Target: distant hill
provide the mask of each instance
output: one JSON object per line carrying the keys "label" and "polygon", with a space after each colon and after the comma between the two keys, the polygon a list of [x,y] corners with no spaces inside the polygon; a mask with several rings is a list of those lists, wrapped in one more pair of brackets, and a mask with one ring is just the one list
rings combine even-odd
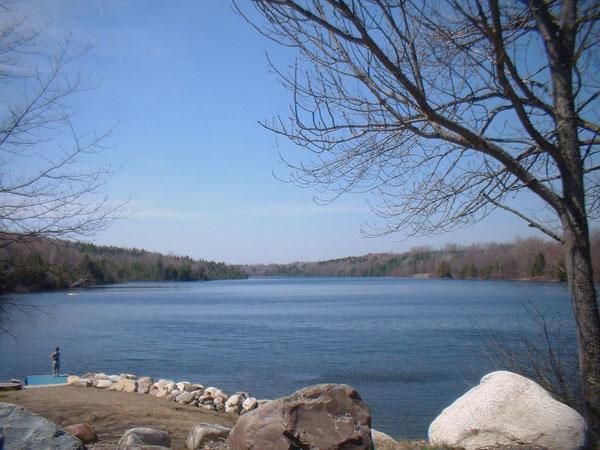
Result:
{"label": "distant hill", "polygon": [[[567,278],[560,244],[536,238],[514,240],[509,243],[488,243],[465,246],[455,245],[448,245],[441,249],[435,249],[431,247],[418,247],[403,253],[380,253],[314,262],[297,262],[286,264],[269,264],[247,265],[242,268],[251,276],[324,277],[364,277],[377,276],[476,279],[504,279],[508,280],[529,279],[552,281],[561,281]],[[593,264],[595,269],[596,279],[600,279],[600,231],[595,231],[592,235]]]}
{"label": "distant hill", "polygon": [[156,252],[107,246],[99,246],[87,243],[45,239],[30,239],[13,243],[0,249],[0,292],[24,292],[29,291],[62,289],[74,286],[85,286],[136,281],[190,281],[247,278],[246,273],[236,266],[211,261],[195,260],[185,256],[164,255]]}

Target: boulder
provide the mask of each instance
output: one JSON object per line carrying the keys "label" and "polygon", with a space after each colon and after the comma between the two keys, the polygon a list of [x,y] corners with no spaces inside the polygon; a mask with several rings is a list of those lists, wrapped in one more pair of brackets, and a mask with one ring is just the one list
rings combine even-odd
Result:
{"label": "boulder", "polygon": [[289,396],[272,401],[240,417],[229,435],[228,442],[230,450],[248,450],[253,449],[276,450],[290,450],[300,448],[314,448],[332,450],[350,449],[355,450],[373,450],[370,427],[371,421],[370,413],[356,390],[347,385],[329,384],[321,384],[302,389]]}
{"label": "boulder", "polygon": [[400,444],[396,441],[390,436],[384,433],[378,431],[374,429],[371,429],[371,434],[373,442],[375,449],[380,450],[396,450],[400,448]]}
{"label": "boulder", "polygon": [[222,390],[215,387],[209,387],[205,389],[204,390],[204,394],[210,396],[214,398],[218,397],[222,397],[226,400],[228,399],[228,395],[223,391]]}
{"label": "boulder", "polygon": [[113,382],[107,379],[105,380],[98,380],[92,383],[92,387],[93,386],[97,388],[104,389],[108,388],[112,386]]}
{"label": "boulder", "polygon": [[88,372],[84,374],[79,378],[81,378],[90,379],[97,375],[96,374],[92,372]]}
{"label": "boulder", "polygon": [[117,383],[120,379],[121,378],[117,375],[109,375],[108,378],[110,380],[114,383]]}
{"label": "boulder", "polygon": [[5,391],[21,390],[23,386],[22,382],[16,381],[12,381],[12,380],[9,382],[0,382],[0,392]]}
{"label": "boulder", "polygon": [[129,374],[123,373],[118,376],[122,379],[137,380],[137,376],[132,374]]}
{"label": "boulder", "polygon": [[93,383],[97,381],[104,380],[109,380],[108,376],[106,374],[102,373],[97,373],[99,374],[95,374],[93,377],[89,378],[91,379]]}
{"label": "boulder", "polygon": [[242,403],[242,407],[241,414],[244,414],[258,407],[258,403],[257,399],[253,397],[249,397]]}
{"label": "boulder", "polygon": [[182,392],[176,397],[176,401],[180,403],[187,404],[191,403],[194,400],[194,396],[189,392]]}
{"label": "boulder", "polygon": [[169,433],[163,430],[159,430],[150,428],[134,428],[126,431],[118,442],[118,450],[131,450],[134,448],[144,445],[160,446],[169,448],[171,445],[171,439]]}
{"label": "boulder", "polygon": [[163,397],[167,397],[169,395],[167,390],[165,389],[158,389],[158,391],[156,393],[156,397],[160,397],[159,398]]}
{"label": "boulder", "polygon": [[65,427],[65,431],[66,431],[81,440],[85,444],[89,444],[93,443],[97,441],[97,436],[96,431],[92,425],[85,423],[79,423],[81,424],[76,424]]}
{"label": "boulder", "polygon": [[226,402],[226,407],[232,407],[237,406],[242,404],[244,400],[245,400],[243,396],[239,394],[233,394]]}
{"label": "boulder", "polygon": [[184,381],[176,383],[176,386],[179,391],[182,392],[186,391],[189,392],[193,391],[194,389],[191,383],[186,381]]}
{"label": "boulder", "polygon": [[84,447],[81,441],[55,424],[42,417],[36,415],[17,405],[0,402],[0,436],[3,436],[3,448],[10,449],[42,449],[65,450],[83,450]]}
{"label": "boulder", "polygon": [[126,378],[120,378],[120,379],[114,386],[114,390],[131,393],[136,392],[137,386],[137,381],[132,379]]}
{"label": "boulder", "polygon": [[241,410],[241,405],[229,406],[226,405],[225,408],[225,412],[231,414],[239,414]]}
{"label": "boulder", "polygon": [[73,375],[69,375],[67,379],[67,384],[72,385],[73,385],[81,379],[79,376]]}
{"label": "boulder", "polygon": [[176,389],[176,384],[172,382],[170,382],[164,385],[164,386],[168,393],[170,393],[174,390]]}
{"label": "boulder", "polygon": [[221,425],[210,423],[202,423],[193,427],[188,436],[186,443],[188,449],[193,450],[202,450],[206,448],[211,448],[215,447],[217,443],[225,443],[231,430],[230,428]]}
{"label": "boulder", "polygon": [[92,386],[92,380],[88,378],[82,378],[72,383],[72,384],[76,386],[84,387],[88,387]]}
{"label": "boulder", "polygon": [[150,392],[150,390],[153,385],[153,381],[151,377],[142,377],[137,380],[137,392],[146,394]]}
{"label": "boulder", "polygon": [[555,450],[572,450],[585,448],[588,437],[588,429],[585,419],[573,409],[553,399],[549,393],[536,383],[520,375],[504,371],[497,371],[482,377],[480,384],[469,391],[444,410],[429,426],[429,439],[432,444],[460,447],[470,450],[485,447],[516,446],[545,447]]}

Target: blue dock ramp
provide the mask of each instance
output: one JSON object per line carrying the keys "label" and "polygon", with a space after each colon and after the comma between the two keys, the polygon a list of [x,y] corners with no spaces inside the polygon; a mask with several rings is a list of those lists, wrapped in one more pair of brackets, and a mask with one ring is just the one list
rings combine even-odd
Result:
{"label": "blue dock ramp", "polygon": [[67,383],[67,376],[65,375],[56,376],[48,375],[33,375],[25,377],[25,385],[28,386],[54,385],[65,384]]}

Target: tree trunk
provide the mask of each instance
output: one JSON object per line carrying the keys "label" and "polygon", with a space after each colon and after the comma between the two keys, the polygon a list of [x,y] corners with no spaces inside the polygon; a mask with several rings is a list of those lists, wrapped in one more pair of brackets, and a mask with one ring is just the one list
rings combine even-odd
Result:
{"label": "tree trunk", "polygon": [[583,220],[583,223],[579,222],[578,226],[568,221],[563,221],[566,265],[572,306],[577,327],[577,332],[579,364],[582,391],[586,417],[597,441],[600,441],[600,318],[593,277],[587,221]]}

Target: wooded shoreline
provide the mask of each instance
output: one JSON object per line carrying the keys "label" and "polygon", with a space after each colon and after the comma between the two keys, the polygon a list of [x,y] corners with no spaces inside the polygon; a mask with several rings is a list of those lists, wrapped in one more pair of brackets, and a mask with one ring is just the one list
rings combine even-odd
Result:
{"label": "wooded shoreline", "polygon": [[[536,238],[518,239],[508,243],[488,243],[463,246],[451,244],[439,249],[428,247],[417,247],[402,253],[382,253],[312,262],[296,262],[284,264],[231,265],[218,262],[193,259],[187,256],[167,255],[150,251],[59,240],[42,239],[18,241],[9,246],[0,249],[0,293],[46,291],[99,286],[136,281],[202,281],[259,277],[378,277],[526,281],[567,281],[561,244]],[[600,230],[592,232],[592,256],[595,273],[600,277]]]}

